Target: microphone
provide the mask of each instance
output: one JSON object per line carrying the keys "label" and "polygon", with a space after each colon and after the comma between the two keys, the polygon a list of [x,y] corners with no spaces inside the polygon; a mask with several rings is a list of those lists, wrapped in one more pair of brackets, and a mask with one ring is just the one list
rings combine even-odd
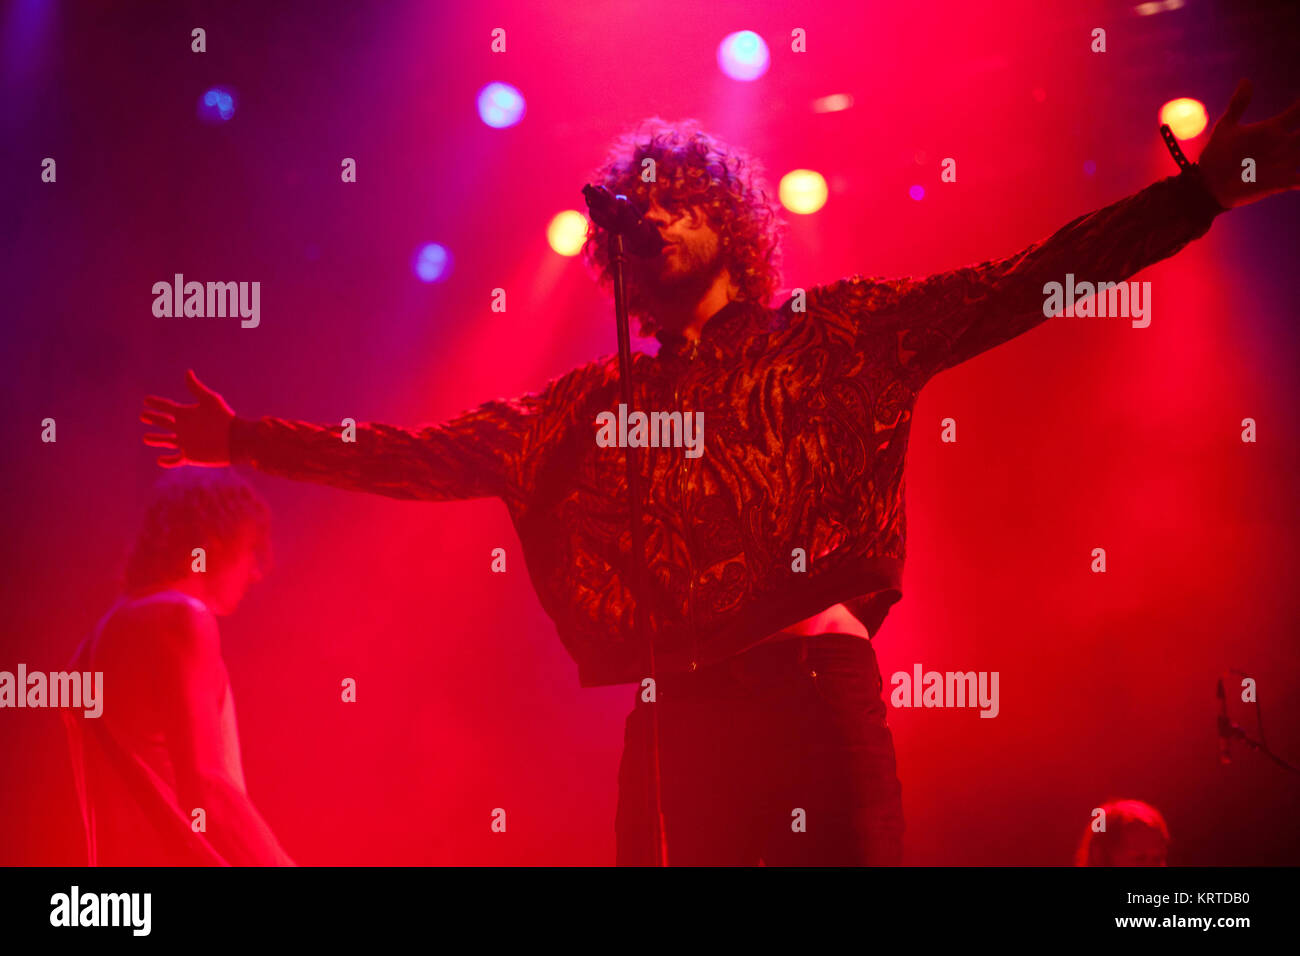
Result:
{"label": "microphone", "polygon": [[1219,678],[1217,684],[1216,695],[1219,701],[1220,713],[1218,720],[1218,731],[1220,747],[1220,763],[1225,766],[1231,762],[1230,750],[1231,726],[1228,716],[1223,678]]}
{"label": "microphone", "polygon": [[645,220],[639,210],[626,196],[613,194],[607,187],[587,184],[583,190],[593,222],[610,232],[623,235],[628,252],[643,258],[654,257],[661,252],[665,244],[657,228]]}

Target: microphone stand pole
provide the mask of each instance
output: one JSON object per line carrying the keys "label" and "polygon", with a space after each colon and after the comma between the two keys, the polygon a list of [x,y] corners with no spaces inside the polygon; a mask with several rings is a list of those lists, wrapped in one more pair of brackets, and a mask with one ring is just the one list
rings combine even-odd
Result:
{"label": "microphone stand pole", "polygon": [[1300,768],[1290,763],[1279,755],[1275,754],[1266,744],[1249,736],[1240,725],[1221,715],[1218,719],[1218,732],[1226,740],[1239,739],[1252,749],[1262,754],[1284,769],[1296,774],[1300,774]]}
{"label": "microphone stand pole", "polygon": [[[624,196],[617,196],[619,215],[598,214],[599,208],[593,199],[594,188],[589,186],[584,189],[594,221],[608,230],[608,257],[612,276],[618,341],[621,397],[630,414],[633,409],[632,359],[625,282],[627,251],[624,233],[641,219]],[[626,474],[631,532],[631,562],[634,572],[634,629],[653,683],[657,687],[654,641],[647,614],[651,594],[647,572],[639,461],[640,449],[629,444],[625,449]],[[668,866],[668,855],[663,817],[658,706],[651,702],[649,769],[652,829],[656,866]]]}
{"label": "microphone stand pole", "polygon": [[[1287,771],[1300,775],[1300,769],[1272,751],[1264,741],[1264,732],[1262,724],[1262,709],[1258,699],[1255,700],[1258,740],[1249,736],[1241,726],[1229,718],[1223,679],[1222,675],[1218,681],[1216,691],[1220,704],[1220,713],[1217,723],[1218,733],[1222,743],[1221,763],[1226,764],[1230,763],[1230,742],[1234,739],[1240,739],[1252,749],[1262,754]],[[1250,678],[1250,674],[1234,669],[1226,672],[1245,678]]]}

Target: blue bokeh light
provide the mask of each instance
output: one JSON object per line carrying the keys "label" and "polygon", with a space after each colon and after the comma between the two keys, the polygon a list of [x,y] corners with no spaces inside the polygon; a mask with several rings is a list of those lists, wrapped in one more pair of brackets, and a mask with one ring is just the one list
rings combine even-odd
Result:
{"label": "blue bokeh light", "polygon": [[218,86],[209,89],[202,94],[199,100],[197,110],[200,120],[211,123],[220,123],[228,121],[234,116],[236,109],[236,97],[234,91],[225,87]]}
{"label": "blue bokeh light", "polygon": [[524,97],[515,87],[505,83],[493,82],[484,87],[478,95],[477,104],[480,117],[485,124],[494,128],[505,128],[516,124],[523,118],[526,108]]}
{"label": "blue bokeh light", "polygon": [[717,58],[719,66],[724,73],[733,79],[741,81],[752,81],[767,73],[770,62],[768,47],[763,39],[753,31],[746,30],[730,34],[718,45]]}
{"label": "blue bokeh light", "polygon": [[440,282],[449,275],[451,268],[451,254],[444,246],[433,242],[422,245],[418,248],[413,258],[413,271],[420,280],[427,283]]}

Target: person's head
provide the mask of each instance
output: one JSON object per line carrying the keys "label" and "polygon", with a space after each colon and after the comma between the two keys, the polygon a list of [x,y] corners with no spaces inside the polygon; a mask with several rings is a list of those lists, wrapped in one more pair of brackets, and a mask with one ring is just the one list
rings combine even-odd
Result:
{"label": "person's head", "polygon": [[[769,191],[754,160],[701,131],[693,120],[671,126],[655,117],[615,142],[607,160],[592,181],[632,200],[669,244],[659,256],[647,259],[631,258],[626,272],[629,314],[640,319],[641,335],[651,335],[681,313],[681,306],[695,302],[724,272],[734,290],[733,299],[767,304],[778,286],[779,222]],[[611,281],[605,230],[591,223],[583,254],[603,285]]]}
{"label": "person's head", "polygon": [[1105,832],[1094,831],[1091,823],[1086,829],[1077,852],[1076,866],[1166,866],[1169,832],[1165,820],[1156,808],[1142,801],[1129,799],[1113,801],[1103,804]]}
{"label": "person's head", "polygon": [[[177,586],[205,601],[215,614],[230,614],[240,602],[250,584],[260,579],[269,566],[270,550],[269,528],[270,512],[264,500],[232,469],[184,467],[169,470],[155,485],[144,519],[126,566],[125,590],[133,596]],[[203,571],[195,570],[195,548],[203,549]]]}

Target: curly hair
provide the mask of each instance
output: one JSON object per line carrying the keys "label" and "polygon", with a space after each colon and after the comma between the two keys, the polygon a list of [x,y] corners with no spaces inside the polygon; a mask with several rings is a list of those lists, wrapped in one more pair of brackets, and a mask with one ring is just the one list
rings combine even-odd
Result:
{"label": "curly hair", "polygon": [[[700,206],[719,239],[722,254],[742,300],[767,304],[779,285],[779,235],[781,224],[760,166],[743,151],[728,146],[702,131],[693,119],[672,125],[655,116],[615,141],[604,165],[593,175],[592,182],[606,186],[613,193],[626,195],[644,210],[652,187],[661,198],[666,196],[681,206]],[[598,280],[604,287],[612,283],[605,230],[590,222],[582,255],[589,266],[598,271]],[[654,335],[658,325],[649,313],[649,300],[631,274],[627,282],[628,313],[641,319],[641,335]],[[643,180],[653,168],[653,182]]]}
{"label": "curly hair", "polygon": [[168,472],[156,483],[141,527],[127,562],[124,583],[128,592],[137,594],[181,578],[189,572],[194,548],[203,547],[210,558],[228,552],[239,544],[242,535],[250,528],[254,534],[254,544],[264,565],[269,562],[270,508],[251,486],[230,468],[181,467]]}

